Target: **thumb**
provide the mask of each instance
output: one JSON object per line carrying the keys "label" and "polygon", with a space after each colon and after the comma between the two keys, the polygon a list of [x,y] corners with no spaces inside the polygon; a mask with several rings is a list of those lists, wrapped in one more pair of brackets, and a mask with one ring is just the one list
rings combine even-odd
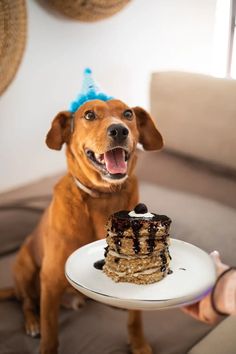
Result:
{"label": "thumb", "polygon": [[215,250],[216,251],[211,252],[211,254],[210,255],[214,262],[216,267],[217,273],[219,275],[225,270],[229,267],[223,263],[222,263],[219,252]]}
{"label": "thumb", "polygon": [[216,266],[218,266],[222,264],[220,257],[220,255],[218,251],[216,250],[214,250],[214,251],[210,253],[210,255],[214,262]]}

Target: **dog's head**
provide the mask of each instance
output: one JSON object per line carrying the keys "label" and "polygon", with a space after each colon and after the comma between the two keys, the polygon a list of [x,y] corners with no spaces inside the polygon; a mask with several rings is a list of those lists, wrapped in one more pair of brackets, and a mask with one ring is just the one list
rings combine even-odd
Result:
{"label": "dog's head", "polygon": [[51,128],[46,137],[46,142],[49,148],[53,149],[60,150],[63,144],[67,143],[67,155],[69,168],[73,175],[81,171],[93,185],[99,187],[108,187],[112,184],[121,184],[133,171],[136,159],[135,154],[137,143],[141,143],[145,150],[158,150],[162,148],[163,144],[162,137],[150,116],[145,110],[139,107],[131,108],[119,100],[113,99],[108,101],[94,100],[85,103],[74,113],[73,118],[70,112],[65,111],[57,114],[52,123]]}

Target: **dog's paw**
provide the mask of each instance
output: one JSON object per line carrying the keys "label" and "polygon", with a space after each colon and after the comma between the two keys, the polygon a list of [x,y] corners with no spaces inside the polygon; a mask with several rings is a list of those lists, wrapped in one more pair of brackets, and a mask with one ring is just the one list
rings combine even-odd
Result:
{"label": "dog's paw", "polygon": [[73,294],[75,293],[65,293],[63,296],[62,300],[61,305],[66,308],[69,309],[77,310],[84,306],[86,301],[86,297],[82,294],[78,292],[79,293]]}
{"label": "dog's paw", "polygon": [[131,348],[131,353],[134,354],[153,354],[153,352],[151,346],[147,343],[146,343],[141,347],[136,348],[132,347]]}
{"label": "dog's paw", "polygon": [[26,320],[25,327],[26,334],[34,338],[36,338],[40,337],[40,326],[39,319],[35,316],[31,316],[31,318]]}

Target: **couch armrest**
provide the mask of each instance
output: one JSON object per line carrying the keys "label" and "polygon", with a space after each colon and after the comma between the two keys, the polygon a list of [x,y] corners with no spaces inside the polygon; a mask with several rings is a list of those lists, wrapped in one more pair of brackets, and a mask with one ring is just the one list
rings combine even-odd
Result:
{"label": "couch armrest", "polygon": [[161,132],[164,136],[165,146],[170,149],[217,164],[236,170],[236,80],[222,79],[212,77],[204,75],[179,72],[160,72],[152,74],[151,87],[151,112],[154,118],[156,118]]}

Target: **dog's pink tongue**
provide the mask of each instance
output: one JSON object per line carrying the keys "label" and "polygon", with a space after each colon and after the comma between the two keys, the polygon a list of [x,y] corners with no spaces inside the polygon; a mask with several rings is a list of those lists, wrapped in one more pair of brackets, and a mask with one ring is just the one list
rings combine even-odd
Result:
{"label": "dog's pink tongue", "polygon": [[109,173],[114,174],[119,174],[117,173],[124,174],[127,172],[127,163],[125,160],[125,154],[123,150],[124,149],[118,148],[106,152],[104,155],[104,159],[105,161],[106,167]]}

